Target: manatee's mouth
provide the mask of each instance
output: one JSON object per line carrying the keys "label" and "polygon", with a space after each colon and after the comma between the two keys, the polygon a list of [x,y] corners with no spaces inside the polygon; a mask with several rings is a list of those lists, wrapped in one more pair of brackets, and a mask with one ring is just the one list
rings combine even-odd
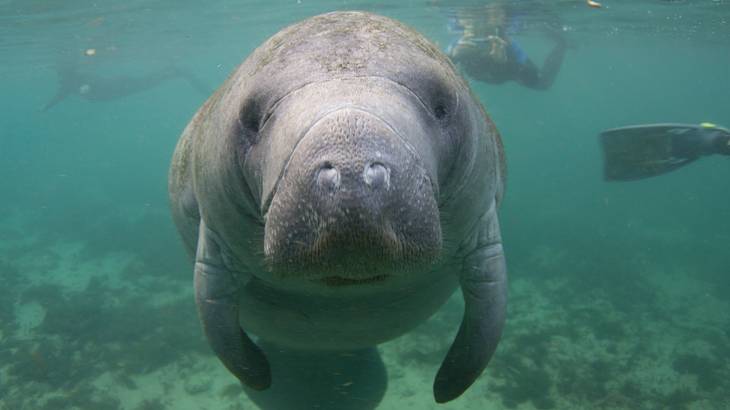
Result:
{"label": "manatee's mouth", "polygon": [[274,276],[283,279],[298,278],[331,287],[372,285],[384,282],[391,278],[429,270],[431,265],[438,260],[440,253],[440,232],[437,225],[428,225],[423,221],[413,222],[425,228],[416,232],[407,232],[402,226],[399,233],[387,223],[378,223],[371,225],[371,219],[366,217],[364,226],[357,223],[345,223],[332,226],[319,220],[305,220],[303,227],[296,224],[287,225],[284,231],[288,233],[274,243],[266,257],[267,267]]}
{"label": "manatee's mouth", "polygon": [[338,287],[358,285],[364,285],[377,283],[382,282],[388,279],[392,275],[382,274],[370,277],[364,278],[348,278],[340,276],[330,276],[317,280],[319,282],[329,287]]}
{"label": "manatee's mouth", "polygon": [[302,232],[294,226],[289,226],[290,236],[277,246],[275,251],[266,256],[267,265],[271,273],[282,279],[297,277],[332,287],[373,284],[385,281],[391,276],[408,274],[426,269],[438,258],[440,248],[435,244],[425,247],[420,243],[412,239],[399,238],[393,231],[389,234],[379,231],[364,232],[354,227],[337,232],[320,232],[328,228],[321,226]]}

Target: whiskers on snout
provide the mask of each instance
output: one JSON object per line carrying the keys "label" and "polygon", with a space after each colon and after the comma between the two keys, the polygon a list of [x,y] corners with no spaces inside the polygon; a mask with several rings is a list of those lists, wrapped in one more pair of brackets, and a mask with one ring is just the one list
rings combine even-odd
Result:
{"label": "whiskers on snout", "polygon": [[266,257],[267,267],[279,279],[291,279],[295,278],[316,281],[328,286],[365,285],[382,282],[393,276],[400,276],[429,269],[429,266],[436,262],[440,253],[440,247],[422,246],[423,242],[415,242],[399,235],[388,223],[386,228],[374,231],[355,227],[333,230],[326,228],[318,229],[313,238],[306,239],[289,236],[289,241],[280,244],[275,248],[269,248]]}

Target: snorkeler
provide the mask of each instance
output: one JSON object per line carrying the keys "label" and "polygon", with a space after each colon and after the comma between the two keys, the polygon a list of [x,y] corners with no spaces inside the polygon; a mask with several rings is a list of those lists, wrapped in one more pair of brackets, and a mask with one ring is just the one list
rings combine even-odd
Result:
{"label": "snorkeler", "polygon": [[642,179],[670,172],[705,156],[716,154],[730,156],[730,130],[709,123],[697,124],[656,124],[632,126],[612,129],[601,132],[600,137],[604,158],[604,178],[609,181]]}
{"label": "snorkeler", "polygon": [[159,71],[141,76],[132,76],[120,75],[113,77],[100,76],[93,73],[80,70],[79,64],[57,64],[56,69],[58,74],[59,82],[55,95],[43,106],[42,111],[48,110],[71,95],[76,95],[92,102],[114,100],[145,91],[173,78],[183,78],[195,89],[205,95],[210,94],[210,89],[204,82],[191,73],[176,67],[170,66]]}
{"label": "snorkeler", "polygon": [[511,35],[515,33],[519,24],[520,11],[511,10],[505,5],[497,3],[474,10],[458,10],[449,19],[449,32],[460,36],[448,46],[446,52],[456,64],[462,68],[467,75],[476,80],[493,84],[501,84],[508,81],[515,81],[522,85],[532,89],[545,90],[551,87],[560,69],[566,50],[566,43],[558,29],[550,29],[548,33],[555,45],[540,68],[531,60],[517,42]]}

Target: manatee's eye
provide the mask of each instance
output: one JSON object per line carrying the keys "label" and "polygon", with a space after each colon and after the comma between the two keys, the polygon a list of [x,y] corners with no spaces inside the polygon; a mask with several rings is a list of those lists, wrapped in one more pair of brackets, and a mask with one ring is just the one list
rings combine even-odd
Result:
{"label": "manatee's eye", "polygon": [[260,131],[262,122],[262,116],[261,103],[257,102],[258,99],[250,97],[243,102],[235,122],[232,126],[231,133],[236,142],[238,153],[241,163],[245,162],[247,157],[253,148],[258,145],[261,139],[261,135]]}
{"label": "manatee's eye", "polygon": [[445,118],[446,117],[448,113],[446,107],[443,103],[438,103],[434,108],[434,115],[437,119],[441,120]]}
{"label": "manatee's eye", "polygon": [[242,111],[239,118],[242,127],[245,131],[253,133],[258,133],[260,128],[260,118],[259,111],[255,105],[256,104],[251,104]]}
{"label": "manatee's eye", "polygon": [[431,108],[432,113],[435,119],[439,121],[444,121],[449,119],[453,113],[455,106],[454,95],[451,87],[449,87],[447,83],[439,78],[434,78],[427,81],[428,85],[425,89],[424,99]]}
{"label": "manatee's eye", "polygon": [[244,145],[250,146],[259,142],[259,133],[262,121],[262,111],[257,98],[250,98],[242,105],[238,119],[238,135],[242,138]]}

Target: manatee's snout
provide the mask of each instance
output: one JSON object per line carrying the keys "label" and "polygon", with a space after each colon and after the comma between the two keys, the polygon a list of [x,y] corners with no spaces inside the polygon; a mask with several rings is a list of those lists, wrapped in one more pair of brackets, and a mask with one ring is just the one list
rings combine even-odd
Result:
{"label": "manatee's snout", "polygon": [[[362,181],[358,181],[356,176],[354,183],[359,184],[365,183],[365,187],[355,187],[355,189],[370,189],[372,195],[382,195],[386,194],[390,186],[390,167],[377,160],[366,164],[362,172]],[[339,190],[341,178],[339,169],[333,165],[330,161],[325,161],[316,172],[316,183],[320,189],[334,193]]]}
{"label": "manatee's snout", "polygon": [[321,279],[330,285],[350,284],[375,281],[431,263],[439,254],[441,247],[441,230],[434,183],[416,149],[386,121],[360,108],[342,108],[321,117],[306,131],[286,163],[267,212],[265,232],[265,253],[273,271],[282,275],[302,275]]}

